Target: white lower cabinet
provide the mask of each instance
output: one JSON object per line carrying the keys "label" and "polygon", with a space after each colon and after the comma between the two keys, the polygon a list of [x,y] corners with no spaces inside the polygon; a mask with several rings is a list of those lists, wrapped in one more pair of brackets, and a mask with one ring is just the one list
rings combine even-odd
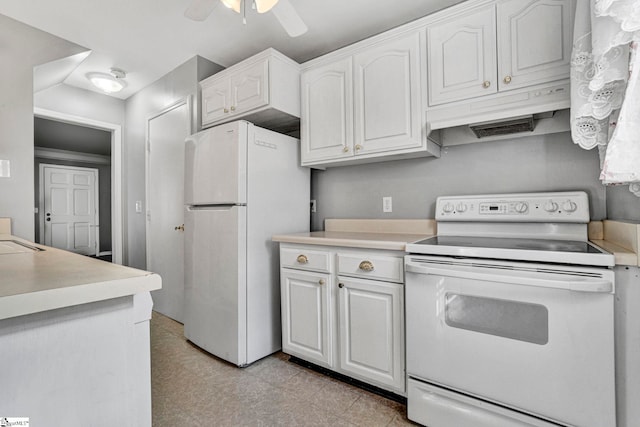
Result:
{"label": "white lower cabinet", "polygon": [[282,318],[282,345],[285,352],[293,354],[301,358],[325,367],[332,367],[332,351],[330,313],[330,291],[332,283],[330,274],[282,269],[281,282]]}
{"label": "white lower cabinet", "polygon": [[342,277],[338,277],[339,337],[339,368],[348,375],[379,385],[401,394],[405,392],[404,361],[404,333],[403,286],[399,284]]}
{"label": "white lower cabinet", "polygon": [[364,250],[283,243],[280,250],[281,262],[282,344],[284,352],[318,365],[403,396],[406,395],[405,371],[403,253],[394,251]]}

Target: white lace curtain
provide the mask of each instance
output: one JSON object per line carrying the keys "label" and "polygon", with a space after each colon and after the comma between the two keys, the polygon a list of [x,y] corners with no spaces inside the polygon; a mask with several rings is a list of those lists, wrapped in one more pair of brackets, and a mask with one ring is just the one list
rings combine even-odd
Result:
{"label": "white lace curtain", "polygon": [[629,184],[632,192],[640,198],[640,0],[577,0],[571,68],[571,128],[573,141],[585,149],[599,148],[601,170],[600,178],[605,185]]}

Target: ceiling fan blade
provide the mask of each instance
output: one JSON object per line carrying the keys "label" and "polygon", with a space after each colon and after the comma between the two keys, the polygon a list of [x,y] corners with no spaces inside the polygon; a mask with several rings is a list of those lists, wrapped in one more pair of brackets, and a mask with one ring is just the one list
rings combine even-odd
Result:
{"label": "ceiling fan blade", "polygon": [[184,16],[192,20],[197,21],[204,21],[212,12],[219,3],[219,0],[192,0],[191,3],[185,11]]}
{"label": "ceiling fan blade", "polygon": [[287,33],[292,37],[297,37],[307,32],[308,28],[289,1],[290,0],[279,0],[275,6],[271,10]]}

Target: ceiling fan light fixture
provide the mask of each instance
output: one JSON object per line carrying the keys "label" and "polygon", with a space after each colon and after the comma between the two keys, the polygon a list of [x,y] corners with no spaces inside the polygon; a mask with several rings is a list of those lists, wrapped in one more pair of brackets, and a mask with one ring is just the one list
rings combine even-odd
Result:
{"label": "ceiling fan light fixture", "polygon": [[256,8],[258,13],[265,13],[271,10],[278,2],[278,0],[254,0],[255,2]]}
{"label": "ceiling fan light fixture", "polygon": [[221,0],[224,6],[235,11],[235,12],[240,13],[241,1],[243,0]]}
{"label": "ceiling fan light fixture", "polygon": [[86,76],[94,86],[106,93],[116,93],[122,90],[126,86],[126,82],[123,80],[126,74],[123,70],[115,68],[111,68],[109,74],[97,72],[88,73]]}

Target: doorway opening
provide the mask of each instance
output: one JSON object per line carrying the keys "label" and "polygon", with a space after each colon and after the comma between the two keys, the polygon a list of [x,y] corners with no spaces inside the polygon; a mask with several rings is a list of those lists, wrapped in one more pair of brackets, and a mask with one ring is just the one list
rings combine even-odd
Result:
{"label": "doorway opening", "polygon": [[[50,168],[71,169],[93,168],[97,170],[98,186],[95,204],[98,216],[96,226],[93,233],[83,231],[84,225],[80,226],[78,235],[69,224],[66,235],[69,239],[78,238],[81,243],[86,243],[85,236],[95,236],[95,254],[90,254],[108,261],[123,264],[122,188],[121,173],[121,126],[42,109],[34,109],[34,151],[36,195],[35,232],[37,242],[53,246],[62,242],[67,246],[61,249],[73,250],[74,245],[61,239],[63,226],[58,225],[58,235],[51,235],[52,227],[46,227],[47,213],[51,214],[44,196],[47,190],[45,183],[45,176],[40,175],[44,165],[50,165]],[[79,195],[79,205],[87,207],[86,203],[90,197],[80,189],[71,190],[73,182],[65,191],[58,188],[58,202],[64,200],[72,211],[74,201],[71,195],[69,200],[61,196],[66,191],[76,191]],[[84,175],[80,173],[74,179],[84,181]],[[86,248],[75,251],[87,254]],[[57,179],[63,179],[64,174],[57,174]],[[81,208],[77,213],[83,213]],[[87,224],[83,218],[82,224]],[[58,240],[52,239],[57,236]]]}

